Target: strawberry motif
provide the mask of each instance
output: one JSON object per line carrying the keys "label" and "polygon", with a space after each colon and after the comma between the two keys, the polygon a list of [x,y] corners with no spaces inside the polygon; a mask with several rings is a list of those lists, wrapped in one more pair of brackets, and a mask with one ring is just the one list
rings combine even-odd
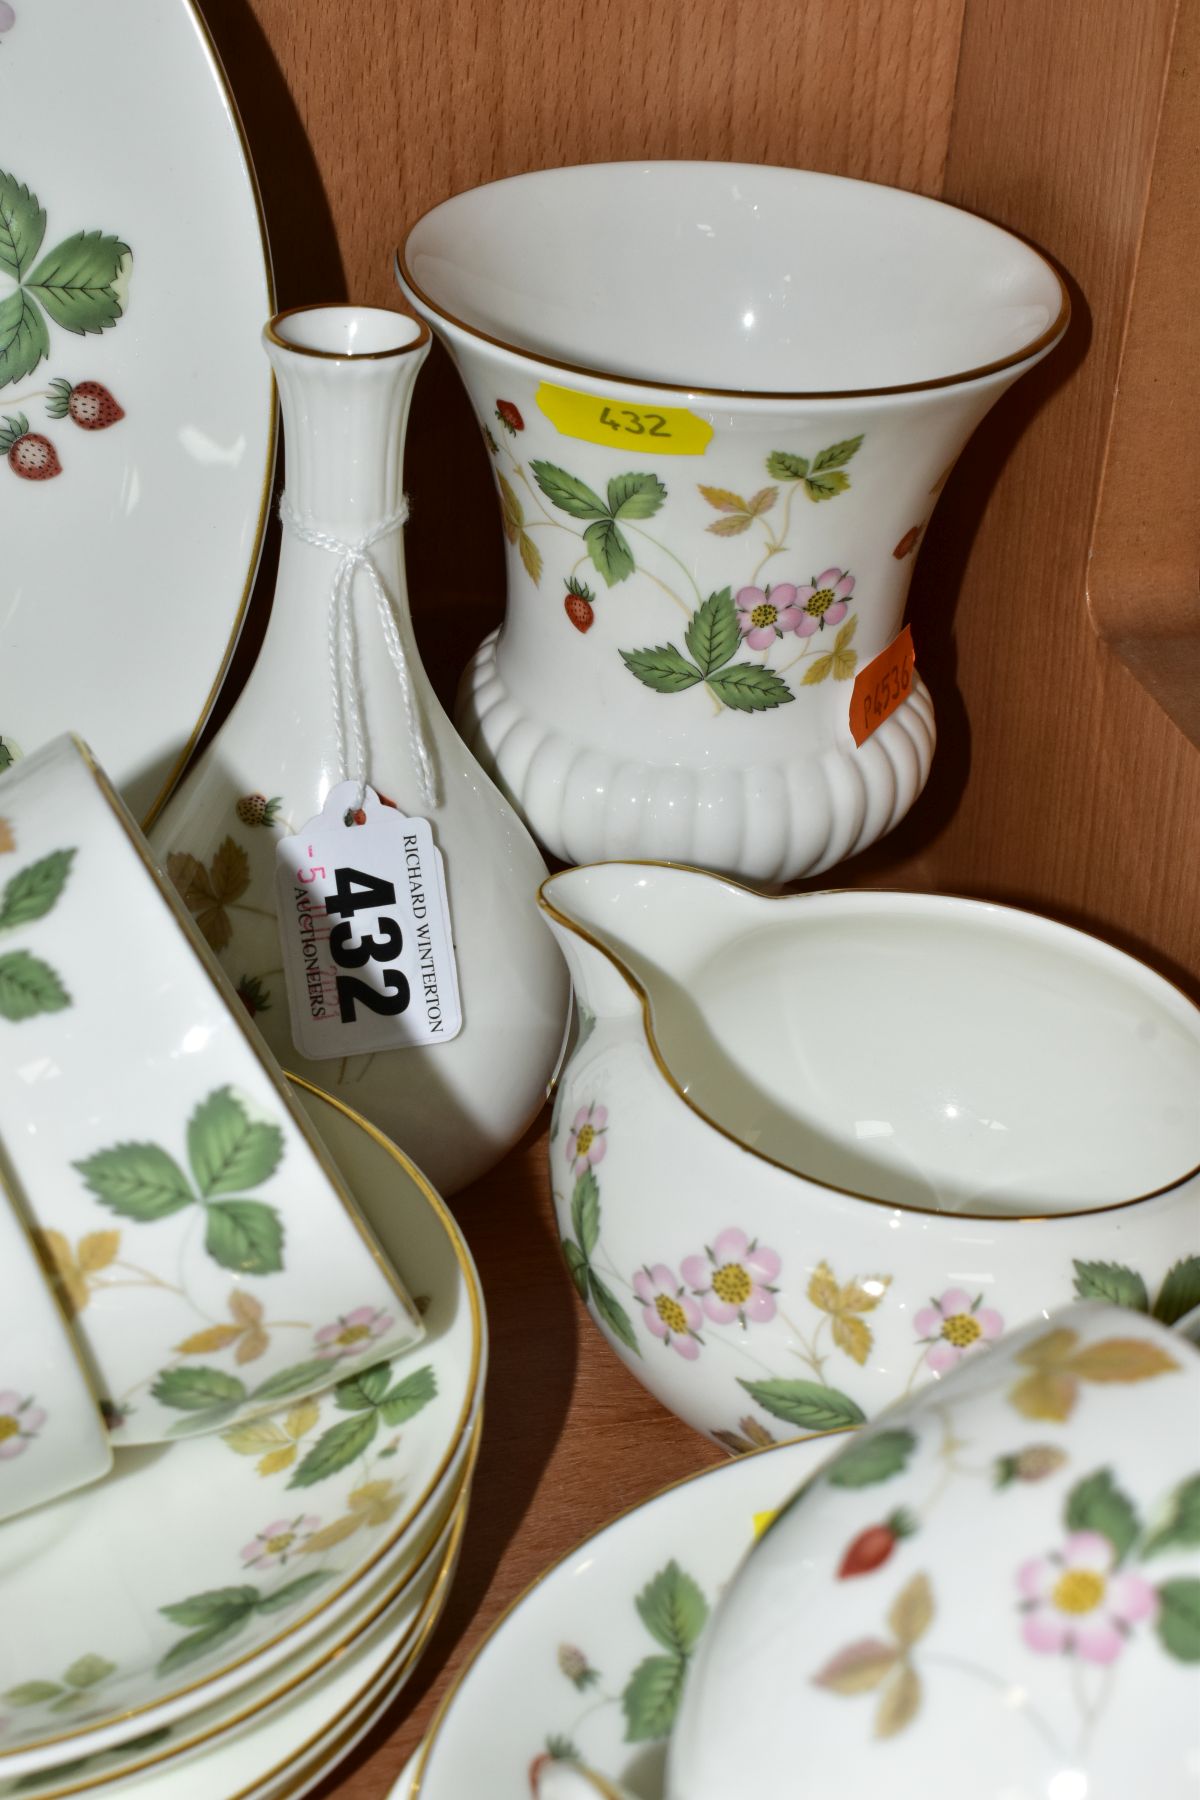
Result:
{"label": "strawberry motif", "polygon": [[271,1003],[270,993],[257,976],[244,975],[237,985],[236,991],[251,1018],[270,1009]]}
{"label": "strawberry motif", "polygon": [[923,529],[923,525],[917,525],[910,528],[899,541],[893,551],[893,556],[898,560],[902,560],[912,553],[916,546]]}
{"label": "strawberry motif", "polygon": [[4,428],[0,432],[0,451],[5,451],[10,468],[23,479],[37,481],[53,478],[63,471],[53,444],[45,436],[29,431],[29,421],[23,413],[15,416],[5,416]]}
{"label": "strawberry motif", "polygon": [[509,400],[499,400],[496,405],[495,412],[497,418],[508,433],[514,436],[520,431],[524,431],[524,420],[517,406]]}
{"label": "strawberry motif", "polygon": [[235,809],[239,820],[248,827],[270,827],[276,823],[278,813],[283,804],[282,797],[275,797],[269,800],[259,792],[238,799]]}
{"label": "strawberry motif", "polygon": [[903,1510],[893,1513],[885,1522],[868,1527],[853,1540],[845,1552],[837,1572],[839,1580],[872,1572],[881,1566],[890,1558],[898,1542],[916,1531],[916,1522]]}
{"label": "strawberry motif", "polygon": [[587,585],[572,577],[567,581],[567,591],[564,601],[564,609],[568,618],[578,631],[585,634],[594,623],[594,608],[595,594]]}
{"label": "strawberry motif", "polygon": [[50,382],[53,397],[48,401],[47,410],[50,416],[57,419],[69,416],[79,426],[88,431],[106,429],[125,416],[124,410],[105,386],[90,379],[73,385],[64,378],[56,378]]}

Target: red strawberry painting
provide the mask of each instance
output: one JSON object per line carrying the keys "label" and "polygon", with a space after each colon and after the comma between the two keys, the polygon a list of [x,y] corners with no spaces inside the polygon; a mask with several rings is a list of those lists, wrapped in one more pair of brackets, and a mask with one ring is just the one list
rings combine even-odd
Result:
{"label": "red strawberry painting", "polygon": [[845,1579],[873,1572],[889,1560],[898,1543],[917,1529],[916,1522],[902,1510],[893,1514],[882,1523],[873,1525],[860,1532],[847,1548],[838,1569],[838,1579]]}
{"label": "red strawberry painting", "polygon": [[506,431],[513,436],[524,429],[524,420],[517,406],[510,401],[501,399],[497,401],[495,410],[496,416]]}
{"label": "red strawberry painting", "polygon": [[63,471],[53,443],[44,436],[30,430],[28,418],[23,414],[5,416],[4,427],[0,431],[0,451],[6,452],[10,469],[23,480],[40,481],[53,478]]}
{"label": "red strawberry painting", "polygon": [[105,386],[93,380],[87,380],[73,385],[64,378],[55,378],[50,384],[52,396],[47,405],[47,411],[52,418],[60,419],[68,416],[81,428],[90,431],[106,429],[125,417],[124,410]]}
{"label": "red strawberry painting", "polygon": [[593,625],[595,616],[594,609],[595,594],[587,585],[572,577],[567,581],[567,591],[564,601],[564,609],[569,620],[580,633],[586,633]]}

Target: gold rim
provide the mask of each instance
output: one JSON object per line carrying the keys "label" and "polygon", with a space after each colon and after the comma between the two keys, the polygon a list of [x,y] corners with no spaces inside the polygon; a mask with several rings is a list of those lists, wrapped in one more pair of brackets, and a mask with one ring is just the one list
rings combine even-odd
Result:
{"label": "gold rim", "polygon": [[[403,312],[381,307],[359,306],[344,302],[318,302],[284,309],[274,314],[264,328],[264,338],[281,349],[299,355],[312,357],[325,362],[356,363],[389,360],[409,355],[422,349],[431,342],[431,331],[426,321]],[[360,313],[367,312],[381,313],[417,326],[417,335],[408,343],[377,351],[343,351],[325,350],[298,344],[280,335],[278,328],[286,319],[315,311]]]}
{"label": "gold rim", "polygon": [[[142,829],[149,831],[185,770],[207,722],[230,667],[243,628],[257,574],[270,506],[278,442],[276,391],[273,374],[268,372],[268,432],[267,451],[259,508],[243,590],[226,649],[197,722],[142,821]],[[261,193],[243,121],[210,30],[193,0],[182,0],[190,14],[236,132],[256,214],[263,261],[267,305],[273,312],[276,302],[272,261]]]}
{"label": "gold rim", "polygon": [[814,890],[811,894],[763,894],[739,880],[686,864],[644,859],[627,859],[619,863],[590,863],[549,876],[538,889],[537,900],[542,910],[564,929],[603,956],[639,1000],[647,1043],[658,1071],[677,1098],[708,1127],[749,1156],[819,1190],[887,1210],[920,1216],[1010,1226],[1094,1218],[1139,1206],[1177,1191],[1200,1176],[1200,1164],[1155,1190],[1127,1199],[1087,1208],[1049,1213],[978,1213],[919,1206],[912,1202],[886,1200],[823,1180],[799,1170],[751,1144],[715,1119],[690,1096],[671,1070],[655,1033],[651,998],[642,983],[603,942],[553,904],[547,894],[556,882],[577,874],[610,867],[667,869],[697,876],[748,895],[763,904],[829,897],[886,895],[966,908],[989,907],[1034,919],[1042,926],[1074,936],[1135,964],[1195,1008],[1183,991],[1163,976],[1099,938],[1007,902],[879,888]]}
{"label": "gold rim", "polygon": [[446,1718],[461,1688],[489,1645],[513,1615],[531,1595],[591,1544],[637,1513],[689,1485],[713,1477],[734,1466],[783,1451],[794,1451],[802,1444],[806,1446],[849,1435],[859,1428],[855,1426],[844,1426],[793,1440],[762,1446],[669,1483],[619,1512],[605,1524],[578,1542],[525,1587],[495,1620],[451,1682],[431,1721],[429,1728],[418,1750],[406,1800],[418,1800],[429,1759]]}
{"label": "gold rim", "polygon": [[551,368],[630,390],[685,394],[718,400],[741,399],[750,402],[799,402],[865,399],[931,391],[962,385],[1017,367],[1048,349],[1067,328],[1071,313],[1070,297],[1061,273],[1045,253],[1016,232],[943,200],[934,203],[949,211],[960,212],[1023,246],[1052,275],[1059,292],[1059,308],[1053,323],[1021,350],[964,372],[908,383],[852,389],[778,391],[714,387],[611,372],[597,367],[547,355],[493,335],[461,319],[433,299],[414,278],[405,256],[414,234],[432,214],[459,196],[452,195],[421,213],[408,232],[404,245],[394,251],[395,268],[402,285],[439,319],[473,339],[488,344],[539,368]]}
{"label": "gold rim", "polygon": [[[470,1492],[479,1442],[477,1430],[464,1476],[415,1565],[361,1617],[356,1616],[353,1628],[329,1646],[311,1645],[305,1648],[313,1653],[304,1667],[246,1708],[226,1714],[210,1728],[166,1745],[161,1751],[65,1786],[37,1790],[37,1800],[65,1800],[74,1795],[100,1792],[115,1782],[147,1771],[163,1768],[188,1753],[213,1744],[306,1685],[337,1657],[352,1651],[386,1611],[399,1600],[406,1588],[432,1572],[422,1565],[433,1557],[444,1538],[440,1559],[435,1562],[429,1592],[394,1648],[397,1656],[408,1650],[426,1621],[440,1591],[441,1579],[457,1557],[471,1496]],[[52,1778],[52,1770],[46,1770],[45,1778]],[[110,1748],[119,1752],[120,1744]]]}
{"label": "gold rim", "polygon": [[422,1513],[455,1460],[469,1429],[479,1430],[482,1413],[480,1386],[485,1329],[480,1290],[468,1250],[448,1209],[424,1177],[401,1151],[352,1109],[298,1077],[288,1075],[286,1081],[309,1092],[343,1114],[384,1148],[417,1186],[444,1229],[462,1276],[471,1320],[472,1342],[465,1398],[446,1449],[436,1469],[411,1508],[375,1550],[353,1573],[323,1595],[321,1603],[291,1621],[288,1627],[205,1676],[144,1703],[113,1715],[101,1726],[94,1721],[75,1730],[0,1751],[0,1779],[4,1774],[4,1761],[11,1756],[71,1743],[80,1736],[156,1711],[222,1678],[286,1639],[320,1615],[383,1560]]}
{"label": "gold rim", "polygon": [[43,1277],[43,1285],[57,1314],[63,1335],[87,1393],[94,1407],[102,1438],[108,1453],[106,1470],[87,1477],[81,1482],[63,1489],[59,1497],[102,1478],[113,1468],[114,1450],[95,1376],[72,1327],[71,1316],[52,1269],[48,1265],[38,1240],[37,1229],[32,1224],[32,1210],[25,1199],[23,1186],[12,1168],[4,1143],[0,1138],[0,1198],[5,1199],[17,1229],[23,1236],[32,1259]]}

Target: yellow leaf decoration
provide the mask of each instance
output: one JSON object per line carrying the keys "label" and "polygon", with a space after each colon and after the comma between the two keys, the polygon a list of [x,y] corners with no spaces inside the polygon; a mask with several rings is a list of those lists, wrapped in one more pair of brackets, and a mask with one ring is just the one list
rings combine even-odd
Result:
{"label": "yellow leaf decoration", "polygon": [[699,485],[699,492],[712,507],[726,516],[710,523],[707,528],[710,533],[724,537],[739,535],[748,530],[755,519],[771,508],[778,497],[778,488],[772,486],[761,489],[747,500],[734,491]]}
{"label": "yellow leaf decoration", "polygon": [[79,1242],[77,1255],[80,1269],[86,1274],[95,1273],[108,1266],[115,1260],[120,1248],[120,1232],[116,1230],[103,1230],[86,1234]]}
{"label": "yellow leaf decoration", "polygon": [[220,1324],[200,1330],[173,1347],[177,1353],[184,1355],[203,1355],[215,1353],[228,1347],[241,1337],[243,1328],[237,1325]]}
{"label": "yellow leaf decoration", "polygon": [[521,529],[517,540],[522,563],[535,585],[539,585],[543,567],[542,555],[528,532]]}
{"label": "yellow leaf decoration", "polygon": [[913,1577],[896,1598],[888,1614],[888,1625],[901,1645],[907,1650],[917,1643],[927,1630],[934,1616],[934,1606],[932,1592],[928,1578],[923,1572]]}
{"label": "yellow leaf decoration", "polygon": [[286,1416],[283,1422],[284,1429],[290,1438],[297,1441],[314,1428],[320,1416],[320,1406],[316,1400],[306,1399],[291,1409]]}
{"label": "yellow leaf decoration", "polygon": [[1078,1333],[1070,1328],[1059,1328],[1042,1336],[1018,1354],[1017,1361],[1033,1369],[1008,1392],[1009,1403],[1027,1419],[1065,1422],[1071,1415],[1078,1399],[1080,1382],[1113,1383],[1136,1383],[1180,1368],[1171,1356],[1151,1341],[1134,1337],[1107,1339],[1078,1349]]}
{"label": "yellow leaf decoration", "polygon": [[269,1452],[263,1456],[256,1467],[258,1475],[264,1477],[277,1473],[291,1466],[297,1455],[297,1445],[291,1444]]}
{"label": "yellow leaf decoration", "polygon": [[275,1447],[286,1446],[289,1442],[289,1435],[273,1419],[256,1419],[234,1427],[221,1434],[222,1440],[238,1453],[245,1455],[258,1455]]}
{"label": "yellow leaf decoration", "polygon": [[870,1276],[840,1284],[828,1263],[823,1260],[818,1264],[809,1281],[807,1296],[810,1302],[833,1319],[832,1337],[835,1345],[861,1366],[865,1365],[873,1345],[873,1335],[859,1315],[873,1311],[883,1298],[891,1280],[891,1276]]}
{"label": "yellow leaf decoration", "polygon": [[8,820],[0,818],[0,853],[12,852],[15,848],[15,838],[10,824]]}
{"label": "yellow leaf decoration", "polygon": [[828,677],[833,666],[833,657],[830,653],[816,658],[808,667],[802,679],[802,685],[814,685],[820,683]]}
{"label": "yellow leaf decoration", "polygon": [[402,1504],[403,1490],[391,1480],[373,1480],[365,1483],[351,1493],[348,1500],[349,1512],[306,1539],[301,1554],[314,1554],[340,1543],[364,1527],[375,1527],[388,1523]]}
{"label": "yellow leaf decoration", "polygon": [[84,1235],[73,1252],[66,1236],[52,1228],[35,1230],[34,1237],[39,1253],[59,1291],[68,1313],[74,1317],[86,1307],[94,1287],[91,1277],[110,1265],[117,1256],[120,1246],[120,1231],[100,1231]]}
{"label": "yellow leaf decoration", "polygon": [[914,1719],[919,1710],[922,1696],[920,1677],[910,1663],[904,1661],[896,1670],[883,1689],[875,1715],[874,1736],[879,1739],[895,1736]]}
{"label": "yellow leaf decoration", "polygon": [[724,537],[730,537],[741,534],[748,530],[752,523],[752,518],[748,511],[723,517],[710,523],[707,528],[710,533]]}
{"label": "yellow leaf decoration", "polygon": [[358,1531],[365,1521],[353,1515],[344,1515],[339,1519],[334,1521],[319,1530],[306,1539],[300,1547],[300,1554],[305,1555],[319,1554],[337,1545]]}
{"label": "yellow leaf decoration", "polygon": [[719,511],[727,513],[743,513],[749,510],[748,503],[743,497],[732,491],[698,484],[700,493],[710,505]]}
{"label": "yellow leaf decoration", "polygon": [[241,1288],[232,1291],[228,1300],[229,1309],[233,1318],[243,1325],[252,1326],[261,1323],[263,1312],[262,1304],[253,1296]]}
{"label": "yellow leaf decoration", "polygon": [[864,1639],[851,1644],[834,1656],[812,1679],[814,1684],[843,1695],[855,1695],[870,1691],[881,1685],[900,1659],[900,1652],[895,1646],[879,1639]]}
{"label": "yellow leaf decoration", "polygon": [[242,1335],[235,1354],[235,1362],[240,1365],[251,1362],[265,1353],[271,1344],[268,1332],[260,1326],[250,1326]]}
{"label": "yellow leaf decoration", "polygon": [[497,472],[497,478],[501,494],[502,525],[508,542],[515,544],[524,525],[524,515],[521,503],[515,491],[504,475]]}
{"label": "yellow leaf decoration", "polygon": [[239,1454],[260,1456],[256,1471],[263,1478],[289,1468],[296,1458],[298,1441],[316,1426],[320,1413],[319,1403],[306,1399],[293,1407],[285,1416],[281,1424],[275,1419],[258,1419],[236,1426],[221,1434],[223,1440]]}
{"label": "yellow leaf decoration", "polygon": [[856,615],[847,620],[837,632],[831,659],[834,680],[846,680],[852,676],[857,666],[858,659],[857,652],[849,648],[856,632],[858,620]]}
{"label": "yellow leaf decoration", "polygon": [[249,886],[249,862],[245,851],[230,837],[226,837],[216,851],[208,870],[193,856],[185,852],[174,852],[167,858],[167,872],[210,947],[216,951],[226,948],[232,939],[232,927],[225,908],[241,898]]}

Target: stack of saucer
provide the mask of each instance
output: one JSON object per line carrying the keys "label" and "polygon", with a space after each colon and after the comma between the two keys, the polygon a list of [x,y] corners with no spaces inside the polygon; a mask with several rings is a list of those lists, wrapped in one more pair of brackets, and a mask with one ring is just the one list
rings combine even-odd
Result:
{"label": "stack of saucer", "polygon": [[418,1662],[450,1591],[464,1525],[479,1435],[486,1354],[483,1302],[469,1253],[437,1194],[391,1144],[338,1102],[297,1082],[293,1089],[415,1300],[426,1329],[416,1348],[302,1398],[204,1435],[120,1451],[104,1480],[0,1525],[0,1793],[52,1800],[69,1794],[137,1792],[148,1800],[182,1800],[195,1795],[278,1800],[308,1792],[389,1705]]}

